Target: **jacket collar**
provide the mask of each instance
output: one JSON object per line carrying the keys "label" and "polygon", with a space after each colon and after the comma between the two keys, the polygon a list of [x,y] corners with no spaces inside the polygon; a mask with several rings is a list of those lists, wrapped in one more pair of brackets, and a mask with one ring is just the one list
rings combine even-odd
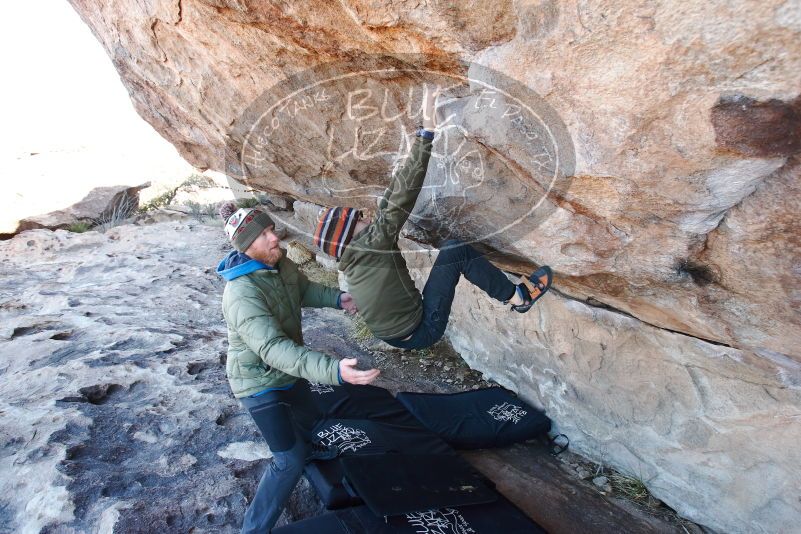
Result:
{"label": "jacket collar", "polygon": [[216,272],[227,281],[229,281],[262,269],[278,273],[277,267],[272,267],[249,257],[245,253],[232,250],[225,258],[217,264]]}

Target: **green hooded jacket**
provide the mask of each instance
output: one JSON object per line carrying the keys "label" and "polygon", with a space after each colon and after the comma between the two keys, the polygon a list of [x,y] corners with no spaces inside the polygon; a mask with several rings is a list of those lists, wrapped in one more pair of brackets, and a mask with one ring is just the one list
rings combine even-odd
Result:
{"label": "green hooded jacket", "polygon": [[413,283],[407,266],[397,245],[400,232],[413,209],[424,182],[431,153],[432,140],[417,136],[406,164],[395,175],[380,202],[375,220],[352,239],[341,256],[338,268],[344,273],[349,290],[364,321],[375,336],[382,339],[391,339],[406,336],[416,328],[422,319],[422,296]]}
{"label": "green hooded jacket", "polygon": [[235,250],[217,266],[217,272],[227,280],[222,299],[222,309],[228,328],[228,353],[226,365],[226,373],[235,398],[242,398],[264,390],[293,384],[299,377],[318,383],[339,384],[339,363],[337,359],[304,346],[301,324],[301,307],[338,307],[339,290],[309,281],[292,261],[283,257],[273,269]]}

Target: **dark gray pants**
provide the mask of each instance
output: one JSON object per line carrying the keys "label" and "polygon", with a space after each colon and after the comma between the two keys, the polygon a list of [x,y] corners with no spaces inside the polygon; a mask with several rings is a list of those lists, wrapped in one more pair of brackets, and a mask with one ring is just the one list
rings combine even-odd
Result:
{"label": "dark gray pants", "polygon": [[421,322],[412,333],[412,337],[406,341],[401,338],[385,340],[388,344],[400,349],[423,349],[431,346],[441,339],[446,329],[455,295],[455,289],[462,275],[474,285],[481,289],[489,296],[499,301],[509,300],[514,294],[516,287],[501,270],[494,266],[481,254],[468,244],[455,240],[447,240],[442,246],[422,293],[423,303],[423,314]]}
{"label": "dark gray pants", "polygon": [[291,389],[280,391],[272,391],[257,397],[239,399],[242,406],[246,408],[261,432],[273,455],[272,460],[266,469],[259,483],[255,494],[245,514],[241,534],[267,534],[278,520],[287,501],[303,472],[304,466],[310,454],[311,430],[319,415],[314,406],[307,380],[299,379]]}

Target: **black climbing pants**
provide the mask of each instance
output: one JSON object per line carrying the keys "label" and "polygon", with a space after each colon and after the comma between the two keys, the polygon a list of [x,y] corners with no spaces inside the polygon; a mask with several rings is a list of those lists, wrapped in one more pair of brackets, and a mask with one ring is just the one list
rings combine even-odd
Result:
{"label": "black climbing pants", "polygon": [[239,399],[243,407],[247,409],[266,441],[273,455],[259,483],[255,494],[245,514],[241,534],[263,534],[269,532],[279,518],[287,501],[303,472],[304,466],[311,452],[311,429],[320,416],[312,400],[308,382],[300,378],[291,389],[271,391],[257,397],[247,397]]}
{"label": "black climbing pants", "polygon": [[474,285],[480,288],[491,297],[502,302],[512,297],[516,287],[503,272],[492,264],[471,246],[456,240],[448,240],[442,246],[422,293],[423,301],[423,316],[421,322],[412,333],[411,338],[404,341],[401,337],[385,341],[392,346],[404,349],[421,349],[433,345],[443,336],[448,322],[456,287],[462,274]]}

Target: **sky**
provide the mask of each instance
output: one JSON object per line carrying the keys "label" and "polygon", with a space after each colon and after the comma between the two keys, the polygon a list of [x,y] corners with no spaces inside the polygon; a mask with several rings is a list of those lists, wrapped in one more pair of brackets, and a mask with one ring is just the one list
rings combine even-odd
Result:
{"label": "sky", "polygon": [[7,232],[19,218],[64,208],[84,197],[92,187],[110,185],[134,185],[149,181],[156,183],[178,181],[192,173],[192,167],[179,156],[176,150],[136,113],[125,88],[104,49],[66,0],[27,0],[23,2],[9,2],[0,21],[0,63],[3,73],[0,91],[0,232]]}

